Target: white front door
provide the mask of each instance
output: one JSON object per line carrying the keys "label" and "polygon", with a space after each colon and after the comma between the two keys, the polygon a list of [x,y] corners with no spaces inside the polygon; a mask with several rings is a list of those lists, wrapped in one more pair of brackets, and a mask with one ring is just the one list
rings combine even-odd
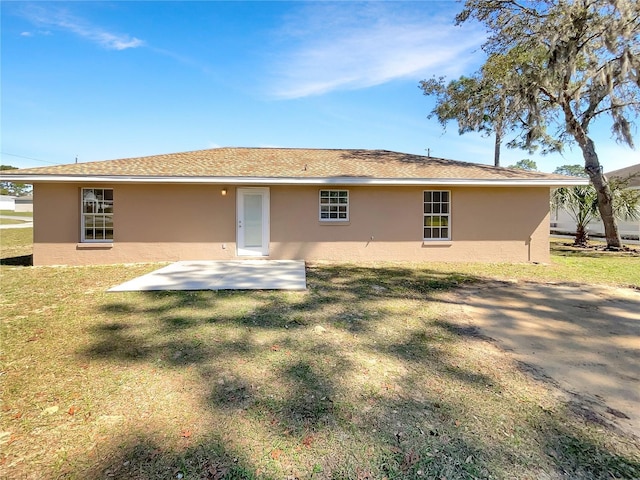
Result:
{"label": "white front door", "polygon": [[269,252],[269,188],[238,188],[237,207],[237,256],[267,256]]}

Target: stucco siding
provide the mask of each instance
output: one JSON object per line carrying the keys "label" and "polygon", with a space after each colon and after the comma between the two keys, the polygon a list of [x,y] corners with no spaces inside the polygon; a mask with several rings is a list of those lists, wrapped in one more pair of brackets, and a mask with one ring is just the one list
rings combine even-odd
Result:
{"label": "stucco siding", "polygon": [[[319,221],[319,186],[273,186],[270,190],[270,253],[268,258],[343,261],[397,260],[402,261],[439,261],[548,262],[549,189],[545,187],[513,188],[433,187],[451,191],[451,242],[430,242],[422,240],[423,205],[423,187],[331,187],[349,190],[349,222],[328,223]],[[114,189],[114,241],[112,245],[80,243],[80,190],[83,184],[64,184],[35,184],[34,189],[34,263],[38,265],[53,264],[88,264],[236,258],[236,187],[226,185],[227,195],[221,195],[222,185],[155,185],[127,184],[90,186]]]}
{"label": "stucco siding", "polygon": [[339,260],[466,261],[549,262],[548,228],[549,188],[451,188],[451,241],[422,241],[423,202],[424,187],[346,187],[350,193],[350,221],[345,223],[323,223],[318,220],[318,188],[298,187],[280,187],[272,189],[271,255],[278,258],[303,258],[309,260]]}
{"label": "stucco siding", "polygon": [[112,244],[94,243],[80,243],[80,192],[83,184],[36,184],[34,188],[34,264],[90,264],[125,263],[203,259],[226,259],[235,257],[235,202],[232,195],[222,196],[218,187],[199,185],[90,185],[97,188],[114,188],[114,240]]}

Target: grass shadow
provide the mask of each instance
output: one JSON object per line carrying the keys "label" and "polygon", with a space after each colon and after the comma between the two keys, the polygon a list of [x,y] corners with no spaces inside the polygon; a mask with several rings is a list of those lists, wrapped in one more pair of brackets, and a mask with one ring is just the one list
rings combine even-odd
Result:
{"label": "grass shadow", "polygon": [[24,255],[12,257],[0,258],[0,265],[13,266],[33,266],[33,255],[31,254],[29,255]]}
{"label": "grass shadow", "polygon": [[97,337],[94,342],[82,352],[82,356],[91,359],[98,359],[117,360],[121,362],[138,361],[144,361],[153,353],[153,349],[148,345],[136,334],[132,325],[122,322],[110,322],[110,323],[98,325],[91,328],[92,333]]}
{"label": "grass shadow", "polygon": [[640,459],[619,455],[611,452],[608,446],[596,443],[589,435],[574,431],[554,421],[549,421],[549,424],[543,427],[544,434],[541,439],[547,454],[552,458],[557,472],[565,478],[594,479],[633,479],[640,478]]}
{"label": "grass shadow", "polygon": [[213,480],[232,479],[255,480],[253,479],[272,480],[271,476],[256,473],[256,468],[239,452],[228,448],[218,436],[209,436],[194,443],[187,432],[183,432],[182,445],[174,445],[168,448],[166,439],[156,438],[152,435],[138,433],[122,438],[115,438],[111,440],[112,447],[104,449],[108,453],[90,464],[84,469],[66,472],[62,466],[62,476],[66,478],[65,473],[70,473],[78,478],[107,478],[149,480],[175,478]]}

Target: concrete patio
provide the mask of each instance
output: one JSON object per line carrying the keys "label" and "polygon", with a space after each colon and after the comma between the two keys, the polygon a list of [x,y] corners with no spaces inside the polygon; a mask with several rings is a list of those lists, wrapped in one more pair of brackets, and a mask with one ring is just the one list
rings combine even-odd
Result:
{"label": "concrete patio", "polygon": [[238,260],[236,261],[179,261],[150,273],[110,288],[109,292],[139,291],[180,290],[306,290],[306,282],[305,263],[301,260]]}

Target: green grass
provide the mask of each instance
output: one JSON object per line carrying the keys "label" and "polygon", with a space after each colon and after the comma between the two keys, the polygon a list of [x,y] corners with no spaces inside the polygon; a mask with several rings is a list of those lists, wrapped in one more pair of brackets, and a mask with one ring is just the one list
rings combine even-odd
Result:
{"label": "green grass", "polygon": [[[457,272],[485,278],[528,280],[550,282],[604,284],[616,286],[626,286],[634,288],[640,288],[640,247],[631,245],[632,251],[610,252],[594,249],[578,249],[566,244],[571,242],[566,239],[552,239],[550,243],[551,251],[551,263],[546,265],[497,263],[489,264],[465,263],[446,264],[430,263],[429,267],[442,272]],[[598,242],[591,242],[595,245],[605,246]]]}
{"label": "green grass", "polygon": [[607,252],[602,250],[606,244],[601,241],[592,241],[591,245],[600,249],[587,250],[573,247],[567,239],[553,239],[551,243],[553,264],[562,275],[562,279],[578,283],[584,280],[590,283],[601,283],[605,282],[614,285],[620,285],[640,288],[640,245],[629,245],[630,251],[616,252]]}
{"label": "green grass", "polygon": [[26,223],[25,221],[21,220],[12,219],[0,218],[0,225],[4,225],[21,224]]}
{"label": "green grass", "polygon": [[0,265],[27,265],[31,264],[31,256],[33,252],[33,228],[22,228],[18,229],[0,229]]}
{"label": "green grass", "polygon": [[0,210],[0,215],[7,216],[31,217],[33,217],[33,212],[18,212],[10,210]]}
{"label": "green grass", "polygon": [[[443,294],[463,283],[480,282],[492,275],[511,278],[561,278],[574,268],[589,270],[593,257],[572,256],[586,260],[580,268],[555,261],[553,265],[309,265],[307,292],[205,292],[105,293],[108,287],[157,268],[153,265],[74,267],[1,267],[2,282],[0,380],[4,398],[0,415],[0,478],[113,478],[258,479],[573,478],[640,478],[640,455],[637,442],[616,430],[586,420],[544,383],[531,377],[493,344],[447,327],[461,314]],[[13,236],[14,246],[2,231],[2,254],[27,254],[29,246],[25,234]],[[637,264],[637,257],[613,257],[618,259]]]}
{"label": "green grass", "polygon": [[[27,217],[32,218],[34,213],[30,212],[16,212],[8,210],[0,210],[0,215],[4,217]],[[20,219],[8,218],[0,218],[0,225],[8,225],[25,223],[25,220]]]}

